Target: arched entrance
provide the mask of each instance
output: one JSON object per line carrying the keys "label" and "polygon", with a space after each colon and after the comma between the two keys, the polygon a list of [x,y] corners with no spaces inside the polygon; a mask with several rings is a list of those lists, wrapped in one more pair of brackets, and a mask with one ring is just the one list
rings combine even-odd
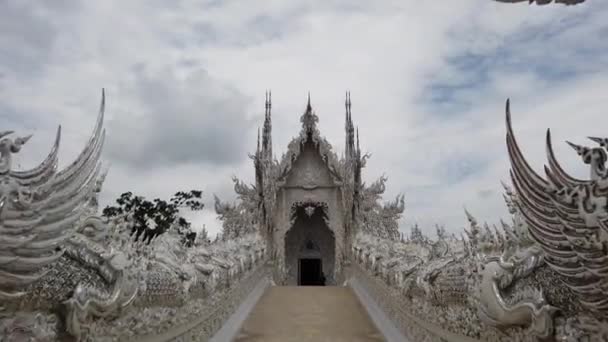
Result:
{"label": "arched entrance", "polygon": [[287,272],[287,284],[292,285],[335,285],[334,275],[335,253],[335,238],[327,224],[327,204],[320,202],[299,202],[292,205],[291,216],[292,225],[285,237],[285,260]]}

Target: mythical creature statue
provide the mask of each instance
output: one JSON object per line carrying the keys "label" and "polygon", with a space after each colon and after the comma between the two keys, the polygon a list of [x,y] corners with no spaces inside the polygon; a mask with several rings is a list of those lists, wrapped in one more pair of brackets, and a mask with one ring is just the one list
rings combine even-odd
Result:
{"label": "mythical creature statue", "polygon": [[507,145],[512,167],[511,177],[519,199],[516,203],[527,224],[530,237],[536,242],[544,254],[545,263],[563,279],[559,285],[570,290],[581,306],[581,314],[589,315],[585,324],[595,326],[600,333],[591,333],[590,339],[608,339],[608,329],[598,329],[608,325],[608,272],[608,227],[608,210],[606,205],[608,196],[608,173],[606,169],[606,139],[591,137],[600,147],[590,148],[567,142],[589,167],[590,179],[578,179],[568,174],[557,160],[552,146],[550,130],[547,130],[546,143],[548,166],[543,167],[547,178],[540,177],[527,163],[515,139],[512,127],[509,100],[506,105],[507,127]]}
{"label": "mythical creature statue", "polygon": [[400,240],[400,235],[398,225],[398,221],[405,209],[404,195],[397,196],[394,201],[383,204],[381,202],[381,195],[385,192],[387,178],[383,176],[368,186],[363,183],[358,201],[360,229],[368,233],[384,238],[388,238],[394,240]]}
{"label": "mythical creature statue", "polygon": [[60,141],[60,128],[51,152],[39,166],[27,171],[12,170],[12,155],[20,152],[30,137],[9,138],[10,131],[0,132],[0,243],[0,340],[5,341],[55,341],[70,336],[78,341],[123,340],[127,339],[146,340],[153,336],[161,340],[192,337],[209,338],[264,275],[263,266],[266,255],[265,242],[250,227],[231,240],[185,248],[173,229],[148,245],[134,242],[128,235],[134,223],[129,212],[109,220],[96,216],[98,195],[105,176],[101,171],[100,156],[105,136],[103,126],[105,95],[102,91],[101,107],[93,133],[85,148],[73,163],[61,171],[57,170],[58,149]]}
{"label": "mythical creature statue", "polygon": [[[593,148],[568,143],[590,167],[590,179],[577,179],[566,173],[555,157],[549,131],[547,135],[548,166],[544,168],[546,177],[539,176],[525,160],[514,137],[509,106],[507,101],[507,145],[512,167],[511,176],[514,189],[504,184],[506,204],[512,217],[512,222],[501,221],[500,228],[485,223],[480,225],[471,213],[464,210],[470,225],[461,241],[447,235],[438,228],[436,241],[429,239],[418,226],[413,226],[410,238],[399,241],[376,237],[361,231],[353,242],[353,271],[381,306],[412,340],[511,341],[555,340],[562,341],[608,341],[608,292],[608,209],[608,172],[606,167],[608,138],[589,138],[601,146]],[[446,244],[450,252],[443,253]]]}
{"label": "mythical creature statue", "polygon": [[[256,202],[244,200],[239,201],[238,203],[232,204],[223,202],[216,196],[214,196],[215,202],[215,210],[218,215],[223,227],[222,234],[222,238],[225,240],[233,239],[256,232],[258,228],[259,217],[256,216],[257,211],[256,210],[257,207]],[[236,184],[241,184],[237,182]]]}
{"label": "mythical creature statue", "polygon": [[92,197],[100,170],[99,158],[105,134],[102,128],[104,104],[103,93],[100,112],[94,132],[86,147],[77,159],[64,170],[57,172],[58,152],[61,134],[61,126],[57,131],[55,143],[47,157],[39,166],[27,171],[16,171],[12,169],[12,155],[18,153],[31,136],[17,138],[13,140],[7,137],[12,131],[0,132],[0,152],[0,273],[0,297],[3,303],[9,303],[26,295],[24,288],[40,279],[46,273],[45,268],[58,260],[63,253],[57,247],[62,245],[74,231],[74,226],[86,209],[85,205]]}
{"label": "mythical creature statue", "polygon": [[[509,329],[521,327],[510,334],[511,338],[523,340],[527,333],[521,328],[526,328],[534,333],[529,335],[544,339],[554,333],[553,316],[557,308],[548,305],[542,293],[527,287],[513,294],[512,288],[517,281],[529,282],[525,279],[543,264],[542,250],[536,245],[527,247],[516,242],[516,249],[506,247],[507,243],[501,243],[497,233],[488,228],[482,229],[472,215],[466,211],[471,226],[467,231],[468,241],[458,240],[452,236],[447,236],[439,227],[436,241],[426,237],[418,227],[414,226],[410,240],[397,242],[360,233],[353,246],[353,252],[360,276],[368,281],[367,287],[380,289],[377,300],[381,302],[390,302],[384,310],[395,314],[394,321],[405,322],[403,330],[413,338],[420,339],[432,336],[446,338],[455,334],[481,340],[497,340],[501,333],[492,328]],[[416,333],[416,326],[425,328]],[[389,300],[381,298],[389,296]]]}

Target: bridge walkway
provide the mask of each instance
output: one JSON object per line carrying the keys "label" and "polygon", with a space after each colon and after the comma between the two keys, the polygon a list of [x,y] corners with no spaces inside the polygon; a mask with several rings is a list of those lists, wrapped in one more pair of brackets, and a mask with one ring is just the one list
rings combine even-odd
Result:
{"label": "bridge walkway", "polygon": [[259,341],[272,342],[312,342],[333,341],[331,342],[385,341],[384,337],[376,327],[353,291],[350,287],[328,286],[273,286],[266,289],[264,293],[244,322],[236,336],[233,342],[255,342]]}

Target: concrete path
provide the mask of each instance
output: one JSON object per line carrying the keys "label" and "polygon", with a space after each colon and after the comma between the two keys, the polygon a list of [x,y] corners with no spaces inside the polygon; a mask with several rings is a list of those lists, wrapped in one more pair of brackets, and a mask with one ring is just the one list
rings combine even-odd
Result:
{"label": "concrete path", "polygon": [[256,341],[277,342],[300,342],[313,341],[317,342],[330,341],[335,342],[384,341],[383,335],[377,329],[350,287],[322,287],[308,286],[304,287],[278,286],[273,286],[268,288],[243,324],[240,332],[235,338],[234,342],[252,342]]}

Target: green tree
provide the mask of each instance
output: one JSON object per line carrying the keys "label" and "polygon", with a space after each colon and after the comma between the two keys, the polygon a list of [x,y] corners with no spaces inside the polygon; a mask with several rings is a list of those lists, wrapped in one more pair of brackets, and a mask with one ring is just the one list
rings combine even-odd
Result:
{"label": "green tree", "polygon": [[140,238],[148,244],[156,237],[162,234],[172,227],[175,222],[177,231],[182,237],[182,242],[187,246],[192,246],[197,234],[191,230],[191,223],[179,215],[179,210],[184,208],[196,211],[204,209],[204,205],[200,200],[202,196],[202,191],[198,190],[192,190],[188,192],[177,192],[171,197],[169,201],[162,200],[157,198],[151,201],[147,200],[142,196],[136,196],[131,192],[127,192],[120,195],[116,200],[116,206],[108,206],[102,211],[102,215],[106,217],[114,217],[126,213],[130,213],[134,221],[134,225],[130,233],[137,242]]}

